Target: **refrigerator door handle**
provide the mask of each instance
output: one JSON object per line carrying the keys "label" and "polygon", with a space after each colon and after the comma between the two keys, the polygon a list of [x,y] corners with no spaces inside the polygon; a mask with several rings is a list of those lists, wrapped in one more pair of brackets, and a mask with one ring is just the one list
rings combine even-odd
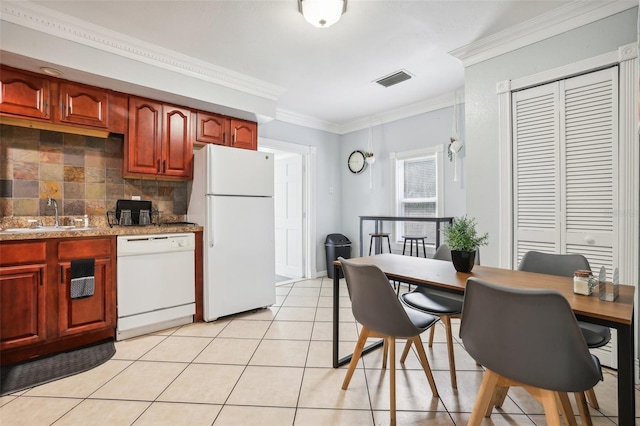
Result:
{"label": "refrigerator door handle", "polygon": [[205,222],[206,220],[206,225],[207,239],[210,247],[215,247],[214,234],[214,224],[213,211],[214,197],[208,195],[207,200],[209,209],[206,215]]}

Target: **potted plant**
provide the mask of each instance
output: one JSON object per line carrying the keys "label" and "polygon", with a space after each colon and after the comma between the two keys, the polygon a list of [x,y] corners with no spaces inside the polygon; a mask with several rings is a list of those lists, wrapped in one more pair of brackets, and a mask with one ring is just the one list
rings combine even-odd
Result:
{"label": "potted plant", "polygon": [[455,269],[460,272],[470,272],[474,265],[477,248],[488,244],[488,233],[479,236],[476,229],[476,223],[474,218],[469,218],[465,216],[454,219],[452,224],[443,229],[444,237],[444,242],[448,245],[451,250],[451,256]]}
{"label": "potted plant", "polygon": [[373,164],[375,161],[374,153],[372,152],[364,152],[365,159],[368,164]]}

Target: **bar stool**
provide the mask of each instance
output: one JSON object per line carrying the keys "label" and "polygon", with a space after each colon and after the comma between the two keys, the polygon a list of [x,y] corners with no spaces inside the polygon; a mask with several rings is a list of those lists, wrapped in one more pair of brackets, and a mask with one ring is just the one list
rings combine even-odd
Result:
{"label": "bar stool", "polygon": [[[415,242],[416,252],[415,256],[419,258],[419,243],[421,242],[422,244],[424,257],[426,258],[426,247],[425,242],[426,236],[418,235],[403,235],[404,242],[403,245],[403,256],[406,252],[406,245],[408,240],[410,247],[410,251],[409,255],[413,257],[413,246]],[[410,292],[411,287],[409,283],[408,288]],[[398,296],[400,287],[398,285]]]}
{"label": "bar stool", "polygon": [[410,256],[413,256],[413,248],[414,242],[416,249],[416,257],[419,257],[419,243],[421,242],[422,244],[424,257],[426,258],[426,247],[425,242],[426,236],[410,235],[403,235],[404,242],[403,247],[403,254],[405,256],[407,240],[410,245]]}
{"label": "bar stool", "polygon": [[[389,233],[385,233],[379,232],[377,233],[370,233],[370,244],[369,255],[371,255],[373,246],[374,244],[374,239],[382,241],[383,238],[386,238],[388,245],[388,249],[390,254],[391,252],[391,248],[390,244]],[[382,246],[380,246],[380,250],[379,252],[376,248],[376,253],[374,254],[381,254],[382,252]]]}

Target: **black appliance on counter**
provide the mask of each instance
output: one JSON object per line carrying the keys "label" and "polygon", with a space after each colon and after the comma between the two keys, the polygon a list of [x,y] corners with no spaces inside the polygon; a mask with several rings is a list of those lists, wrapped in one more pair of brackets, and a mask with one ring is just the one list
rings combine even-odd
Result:
{"label": "black appliance on counter", "polygon": [[[159,225],[159,214],[158,210],[152,210],[152,201],[134,200],[126,200],[120,199],[116,201],[115,211],[107,211],[107,217],[110,228],[115,225],[132,226],[142,226]],[[131,223],[126,225],[120,223],[121,216],[123,210],[131,210]],[[150,223],[140,225],[140,210],[148,210],[150,217]]]}

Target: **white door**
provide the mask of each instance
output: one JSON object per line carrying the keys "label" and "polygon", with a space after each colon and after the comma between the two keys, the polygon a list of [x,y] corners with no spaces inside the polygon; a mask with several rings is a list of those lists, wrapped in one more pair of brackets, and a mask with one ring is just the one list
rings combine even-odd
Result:
{"label": "white door", "polygon": [[513,94],[514,188],[515,257],[518,263],[526,251],[533,250],[555,253],[579,253],[587,257],[593,270],[606,266],[609,280],[616,261],[615,238],[617,234],[617,218],[613,213],[617,204],[617,170],[618,130],[617,68],[611,68],[517,92]]}
{"label": "white door", "polygon": [[274,172],[275,189],[274,187],[275,211],[276,267],[276,274],[293,278],[301,278],[304,274],[303,231],[303,213],[302,156],[298,154],[288,154],[282,155],[278,154],[275,159]]}
{"label": "white door", "polygon": [[[513,93],[514,247],[517,265],[526,251],[533,250],[551,253],[577,253],[586,256],[593,271],[598,271],[603,265],[607,270],[607,279],[611,281],[613,268],[619,264],[617,251],[618,219],[614,212],[618,203],[618,68],[614,67]],[[611,341],[604,347],[592,350],[606,366],[617,368],[616,335],[613,329]]]}

